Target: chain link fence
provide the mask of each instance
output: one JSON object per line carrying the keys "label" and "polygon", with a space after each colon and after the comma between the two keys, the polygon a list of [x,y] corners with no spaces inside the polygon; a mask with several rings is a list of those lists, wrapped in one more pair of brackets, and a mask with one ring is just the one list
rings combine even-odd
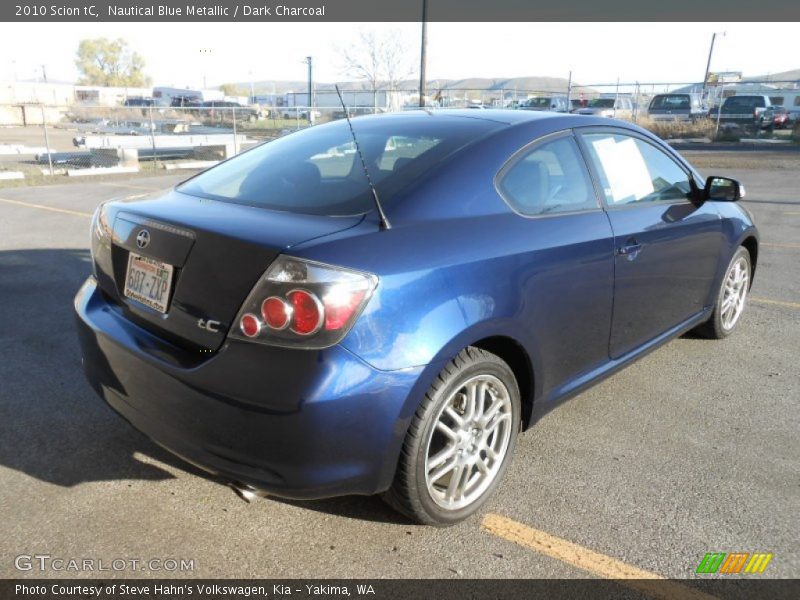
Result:
{"label": "chain link fence", "polygon": [[[118,98],[115,103],[57,102],[0,102],[0,185],[6,182],[37,184],[69,177],[85,177],[134,173],[158,173],[166,170],[203,169],[258,144],[306,127],[344,118],[346,113],[334,91],[316,91],[310,108],[305,94],[273,95],[263,101],[244,106],[233,102],[202,102],[173,106],[158,105],[154,99],[143,97]],[[592,112],[593,107],[613,107],[594,113],[634,121],[665,138],[720,138],[719,104],[728,96],[746,94],[768,95],[772,104],[783,104],[789,114],[786,136],[765,132],[757,123],[749,135],[785,137],[788,143],[800,141],[800,82],[741,83],[704,86],[696,83],[616,83],[608,84],[574,85],[537,90],[507,89],[450,89],[431,86],[424,100],[428,110],[460,108],[522,110],[555,110],[561,112]],[[419,92],[414,90],[383,91],[343,90],[343,96],[349,117],[419,108]],[[655,120],[648,107],[658,94],[686,94],[697,98],[700,110],[694,119]]]}

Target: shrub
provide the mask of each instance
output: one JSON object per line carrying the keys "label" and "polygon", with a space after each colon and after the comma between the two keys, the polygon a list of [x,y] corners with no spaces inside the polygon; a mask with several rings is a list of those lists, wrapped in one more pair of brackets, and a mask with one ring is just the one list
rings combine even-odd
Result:
{"label": "shrub", "polygon": [[645,117],[637,120],[637,124],[647,129],[656,135],[664,139],[703,138],[712,138],[715,130],[715,123],[713,120],[704,118],[694,122],[686,121],[655,121],[649,118]]}

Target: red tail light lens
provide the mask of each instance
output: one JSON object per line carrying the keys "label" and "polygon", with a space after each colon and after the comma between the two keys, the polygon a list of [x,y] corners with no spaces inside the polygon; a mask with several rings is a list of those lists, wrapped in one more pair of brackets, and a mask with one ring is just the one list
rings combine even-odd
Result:
{"label": "red tail light lens", "polygon": [[317,297],[313,294],[304,290],[291,290],[287,296],[291,303],[293,310],[293,317],[291,329],[297,334],[306,336],[317,332],[323,324],[324,308]]}
{"label": "red tail light lens", "polygon": [[234,338],[245,339],[271,345],[306,348],[324,348],[337,343],[347,334],[369,301],[378,283],[378,278],[371,274],[291,257],[281,256],[270,267],[248,296],[237,318],[238,328],[233,328],[229,335]]}
{"label": "red tail light lens", "polygon": [[264,321],[270,328],[277,330],[283,330],[288,326],[292,316],[293,311],[291,305],[281,298],[275,296],[271,296],[263,301],[261,308],[261,314]]}
{"label": "red tail light lens", "polygon": [[261,323],[255,315],[251,314],[244,314],[239,321],[241,332],[249,338],[257,337],[261,329]]}

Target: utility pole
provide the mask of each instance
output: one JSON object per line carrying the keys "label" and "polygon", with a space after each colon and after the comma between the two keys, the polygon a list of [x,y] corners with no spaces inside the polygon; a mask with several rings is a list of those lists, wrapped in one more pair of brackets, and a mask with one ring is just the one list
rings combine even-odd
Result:
{"label": "utility pole", "polygon": [[420,81],[419,106],[424,108],[425,104],[426,84],[426,60],[427,38],[427,0],[422,0],[422,20],[421,43]]}
{"label": "utility pole", "polygon": [[46,65],[42,64],[41,67],[42,71],[43,81],[44,83],[48,83],[47,82]]}
{"label": "utility pole", "polygon": [[708,79],[710,71],[710,67],[716,36],[719,35],[725,36],[726,32],[714,32],[712,35],[712,39],[711,41],[703,83],[701,95],[701,99],[705,98],[707,86]]}
{"label": "utility pole", "polygon": [[571,103],[572,81],[572,71],[570,70],[568,75],[567,92],[567,111],[571,113]]}
{"label": "utility pole", "polygon": [[311,56],[307,56],[305,61],[308,67],[308,120],[310,124],[313,124],[313,78],[312,67],[313,61]]}
{"label": "utility pole", "polygon": [[203,90],[207,89],[207,73],[209,65],[209,60],[211,55],[212,49],[210,48],[202,48],[199,50],[202,57],[201,59],[203,63]]}

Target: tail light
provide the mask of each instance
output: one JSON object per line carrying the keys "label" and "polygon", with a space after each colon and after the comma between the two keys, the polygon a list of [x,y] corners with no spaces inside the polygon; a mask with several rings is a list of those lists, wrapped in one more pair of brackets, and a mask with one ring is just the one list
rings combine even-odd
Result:
{"label": "tail light", "polygon": [[110,253],[112,233],[106,210],[106,204],[102,203],[96,209],[92,217],[90,229],[90,244],[92,259],[92,268],[94,276],[97,277],[97,261],[110,261]]}
{"label": "tail light", "polygon": [[243,305],[229,334],[233,338],[279,346],[309,348],[324,348],[338,343],[349,331],[368,302],[378,283],[378,278],[371,274],[281,255],[256,284]]}
{"label": "tail light", "polygon": [[90,229],[92,240],[96,239],[102,242],[109,242],[111,235],[111,231],[106,212],[106,202],[99,204],[93,213]]}

